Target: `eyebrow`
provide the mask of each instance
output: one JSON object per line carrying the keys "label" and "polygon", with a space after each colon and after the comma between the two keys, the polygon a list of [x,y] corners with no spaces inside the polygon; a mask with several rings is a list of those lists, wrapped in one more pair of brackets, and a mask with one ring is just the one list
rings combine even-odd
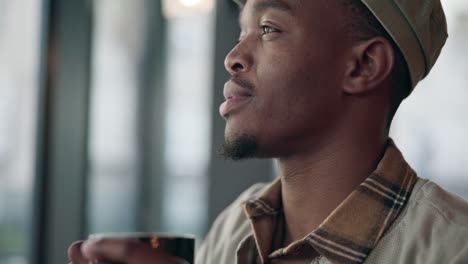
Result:
{"label": "eyebrow", "polygon": [[271,9],[275,9],[283,11],[290,12],[292,11],[292,8],[285,2],[281,0],[268,0],[266,1],[258,2],[253,6],[254,13],[262,13],[271,8]]}
{"label": "eyebrow", "polygon": [[[274,9],[287,12],[289,13],[293,10],[290,5],[285,2],[281,0],[265,0],[267,1],[263,1],[255,3],[253,7],[253,13],[255,14],[259,14],[263,13],[267,10],[270,9]],[[242,29],[242,14],[244,13],[244,9],[245,5],[241,6],[241,10],[238,18],[238,22]]]}

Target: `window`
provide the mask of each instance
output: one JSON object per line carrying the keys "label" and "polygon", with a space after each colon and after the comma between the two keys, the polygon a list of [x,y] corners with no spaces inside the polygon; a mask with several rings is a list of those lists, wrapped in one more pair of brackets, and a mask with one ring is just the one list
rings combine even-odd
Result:
{"label": "window", "polygon": [[166,146],[165,160],[168,174],[166,181],[163,210],[163,226],[166,231],[178,233],[182,232],[198,234],[199,242],[203,236],[203,231],[207,217],[207,196],[208,172],[211,148],[210,132],[211,128],[212,70],[213,53],[214,13],[212,12],[214,1],[204,0],[165,0],[164,7],[167,23],[167,91]]}
{"label": "window", "polygon": [[36,109],[38,87],[40,28],[41,15],[40,10],[41,0],[26,0],[24,1],[0,1],[0,183],[0,263],[9,264],[19,264],[28,263],[30,228],[32,217],[32,195],[34,175]]}
{"label": "window", "polygon": [[[149,175],[149,177],[161,177],[162,197],[150,197],[146,199],[161,199],[162,206],[159,212],[141,212],[144,196],[141,196],[142,173],[149,173],[142,166],[143,153],[140,144],[142,139],[148,145],[156,139],[153,134],[141,139],[141,116],[152,114],[142,111],[142,104],[149,103],[140,99],[144,89],[141,79],[146,70],[145,61],[149,50],[157,47],[148,47],[148,35],[150,31],[147,0],[129,1],[100,0],[95,2],[92,70],[91,117],[89,151],[90,171],[88,211],[89,215],[89,233],[120,231],[158,231],[182,233],[195,233],[202,239],[206,218],[206,200],[207,176],[210,155],[211,89],[212,73],[213,11],[214,1],[167,1],[163,3],[165,18],[165,37],[166,57],[155,63],[164,65],[165,79],[159,86],[148,88],[164,90],[165,116],[157,126],[161,127],[164,135],[163,156],[164,175]],[[141,225],[143,216],[158,213],[162,222],[156,230]]]}
{"label": "window", "polygon": [[94,27],[92,67],[91,102],[89,155],[90,176],[89,185],[90,199],[88,203],[89,219],[89,232],[136,231],[138,218],[139,166],[140,155],[138,145],[138,112],[139,81],[145,41],[145,24],[146,20],[145,5],[146,1],[142,0],[129,1],[125,0],[100,0],[94,2]]}
{"label": "window", "polygon": [[468,1],[443,1],[448,21],[449,37],[438,61],[427,78],[420,83],[410,97],[404,101],[395,118],[392,130],[393,137],[410,164],[418,173],[420,177],[432,179],[451,191],[463,197],[468,200],[468,138],[468,122],[466,117],[468,113],[467,100],[468,102],[468,54],[466,50],[466,44],[468,40]]}

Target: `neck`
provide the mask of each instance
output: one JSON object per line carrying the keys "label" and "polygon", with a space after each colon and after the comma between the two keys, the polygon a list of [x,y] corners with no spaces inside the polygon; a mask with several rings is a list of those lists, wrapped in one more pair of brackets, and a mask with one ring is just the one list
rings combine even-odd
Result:
{"label": "neck", "polygon": [[388,136],[377,133],[373,134],[380,136],[362,138],[364,134],[356,133],[356,137],[342,137],[338,141],[336,136],[321,147],[315,147],[313,151],[278,159],[278,163],[282,184],[282,195],[283,205],[286,222],[285,246],[296,240],[303,238],[317,228],[346,197],[374,171],[383,154]]}

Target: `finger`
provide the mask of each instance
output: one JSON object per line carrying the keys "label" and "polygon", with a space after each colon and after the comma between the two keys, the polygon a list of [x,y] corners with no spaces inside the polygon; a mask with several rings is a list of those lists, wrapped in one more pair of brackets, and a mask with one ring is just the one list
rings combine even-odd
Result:
{"label": "finger", "polygon": [[84,243],[82,247],[82,252],[86,258],[91,259],[107,260],[112,261],[125,262],[129,264],[152,264],[156,263],[161,264],[180,264],[181,262],[176,258],[168,255],[156,249],[151,248],[149,245],[133,240],[119,239],[100,239],[98,240],[91,240]]}
{"label": "finger", "polygon": [[88,264],[88,260],[85,258],[81,252],[81,248],[84,241],[75,241],[68,249],[68,257],[72,264]]}

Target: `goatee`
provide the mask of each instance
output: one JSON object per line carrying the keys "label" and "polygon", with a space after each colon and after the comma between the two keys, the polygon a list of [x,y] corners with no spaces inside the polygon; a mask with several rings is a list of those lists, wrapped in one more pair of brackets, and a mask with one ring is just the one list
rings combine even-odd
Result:
{"label": "goatee", "polygon": [[221,157],[225,159],[230,159],[236,161],[255,157],[257,153],[257,139],[252,135],[246,134],[242,134],[233,137],[232,139],[226,138],[224,143],[221,147],[218,152]]}

